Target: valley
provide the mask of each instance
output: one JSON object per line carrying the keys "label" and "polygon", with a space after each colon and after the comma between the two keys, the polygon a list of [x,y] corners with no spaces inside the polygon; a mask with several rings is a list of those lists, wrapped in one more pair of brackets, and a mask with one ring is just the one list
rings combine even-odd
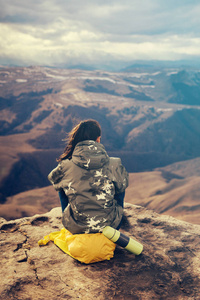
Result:
{"label": "valley", "polygon": [[[54,69],[42,67],[16,68],[0,67],[0,132],[0,163],[1,167],[0,176],[0,202],[1,216],[8,219],[47,211],[52,207],[59,205],[57,196],[47,181],[47,175],[56,164],[56,159],[62,152],[65,146],[64,139],[73,126],[81,120],[90,118],[98,120],[102,127],[102,142],[110,156],[120,156],[130,175],[130,185],[126,194],[126,201],[131,203],[145,206],[160,213],[169,214],[190,222],[198,222],[200,201],[199,196],[199,181],[200,171],[198,158],[200,151],[200,71],[194,69],[185,70],[178,68],[144,69],[137,68],[119,72]],[[180,162],[178,173],[174,171],[174,166]],[[166,180],[166,173],[171,179]]]}

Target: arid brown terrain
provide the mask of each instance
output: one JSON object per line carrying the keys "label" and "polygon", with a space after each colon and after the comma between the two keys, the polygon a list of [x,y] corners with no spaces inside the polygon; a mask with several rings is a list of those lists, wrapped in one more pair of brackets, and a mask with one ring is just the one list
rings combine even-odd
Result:
{"label": "arid brown terrain", "polygon": [[0,290],[1,298],[5,300],[26,299],[89,299],[104,300],[108,299],[129,300],[169,299],[176,300],[199,300],[200,275],[199,271],[200,265],[200,249],[199,236],[200,226],[181,221],[169,216],[160,215],[143,207],[129,204],[125,206],[125,218],[120,231],[142,243],[144,248],[142,254],[137,256],[117,245],[113,259],[87,265],[74,259],[63,252],[51,242],[47,246],[39,247],[37,241],[52,232],[58,231],[62,228],[61,219],[61,211],[59,207],[45,214],[10,221],[0,220],[0,241],[1,245],[0,250],[1,255],[0,266]]}
{"label": "arid brown terrain", "polygon": [[130,184],[126,194],[126,202],[144,206],[163,214],[168,214],[187,221],[199,224],[200,200],[200,190],[199,186],[200,176],[200,101],[199,97],[200,87],[200,72],[196,70],[175,68],[150,69],[136,68],[121,72],[54,69],[41,67],[17,68],[0,67],[0,129],[1,133],[0,140],[0,204],[1,216],[7,219],[12,219],[47,212],[52,208],[59,205],[57,194],[49,184],[47,174],[57,164],[56,159],[64,149],[65,144],[63,140],[74,125],[81,120],[89,118],[97,119],[102,127],[102,141],[110,156],[120,156],[130,175]]}

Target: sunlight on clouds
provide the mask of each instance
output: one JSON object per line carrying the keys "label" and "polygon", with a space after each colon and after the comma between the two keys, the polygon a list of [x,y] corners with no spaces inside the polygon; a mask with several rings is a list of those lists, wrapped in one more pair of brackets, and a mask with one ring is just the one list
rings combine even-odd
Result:
{"label": "sunlight on clouds", "polygon": [[26,62],[33,63],[48,63],[48,51],[53,49],[51,41],[38,38],[26,33],[20,32],[12,26],[4,24],[0,28],[0,39],[1,49],[0,54],[4,57],[13,57],[18,60],[22,60]]}
{"label": "sunlight on clouds", "polygon": [[200,38],[184,36],[179,36],[175,35],[171,37],[171,46],[173,46],[174,47],[177,54],[198,55],[200,55]]}
{"label": "sunlight on clouds", "polygon": [[86,41],[93,42],[91,41],[96,41],[101,37],[99,36],[93,32],[90,32],[86,30],[82,30],[79,32],[69,32],[62,36],[61,41],[66,43],[67,42],[76,43],[81,42],[85,43]]}
{"label": "sunlight on clouds", "polygon": [[136,43],[132,42],[133,43],[123,42],[125,43],[111,42],[113,43],[107,41],[99,44],[99,47],[103,52],[111,54],[116,57],[120,57],[127,60],[134,59],[162,59],[160,60],[179,59],[180,57],[184,58],[184,55],[200,55],[200,38],[190,38],[174,36],[167,37],[160,37],[155,38],[153,42],[147,41],[146,42],[143,36],[144,41],[142,41],[142,37],[140,37],[140,42]]}
{"label": "sunlight on clouds", "polygon": [[200,4],[196,1],[174,1],[144,0],[124,0],[94,1],[52,0],[48,1],[30,0],[24,1],[14,0],[10,1],[2,1],[2,6],[0,12],[0,63],[20,61],[20,63],[54,65],[65,62],[85,63],[86,59],[91,62],[120,59],[124,61],[142,59],[157,59],[161,60],[192,59],[200,55],[199,20]]}
{"label": "sunlight on clouds", "polygon": [[199,51],[200,47],[200,38],[173,35],[169,36],[156,35],[152,40],[151,37],[139,35],[130,37],[130,42],[124,41],[120,42],[116,40],[109,40],[109,35],[101,34],[84,29],[79,31],[70,29],[76,29],[76,26],[69,26],[68,31],[66,29],[66,23],[62,22],[63,26],[62,30],[57,34],[58,30],[58,26],[39,28],[28,25],[25,30],[18,25],[1,24],[0,31],[0,43],[1,47],[0,54],[1,57],[14,58],[32,64],[47,64],[52,65],[57,63],[61,64],[70,61],[76,63],[86,59],[93,61],[99,61],[100,58],[103,62],[104,57],[112,56],[115,59],[131,60],[136,59],[148,59],[173,60],[183,58],[187,55],[200,55]]}

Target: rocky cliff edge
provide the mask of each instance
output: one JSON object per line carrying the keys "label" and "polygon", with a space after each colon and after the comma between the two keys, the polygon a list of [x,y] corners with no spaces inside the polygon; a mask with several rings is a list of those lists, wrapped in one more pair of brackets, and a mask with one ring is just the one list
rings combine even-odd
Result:
{"label": "rocky cliff edge", "polygon": [[160,215],[143,207],[126,204],[124,222],[120,231],[144,244],[144,252],[137,257],[121,247],[117,246],[114,257],[110,260],[88,265],[80,263],[63,252],[51,242],[47,246],[39,247],[37,242],[46,235],[54,231],[58,231],[63,227],[61,223],[61,208],[55,208],[48,213],[10,221],[0,219],[1,238],[0,236],[1,245],[0,250],[1,254],[0,269],[1,278],[0,285],[0,299],[8,300],[66,299],[127,299],[141,300],[150,299],[200,299],[200,226],[181,221],[169,216]]}

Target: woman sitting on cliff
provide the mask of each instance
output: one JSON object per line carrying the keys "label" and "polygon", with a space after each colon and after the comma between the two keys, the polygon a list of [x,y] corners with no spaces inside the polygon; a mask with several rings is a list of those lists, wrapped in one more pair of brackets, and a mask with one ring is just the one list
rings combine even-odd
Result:
{"label": "woman sitting on cliff", "polygon": [[101,128],[98,122],[94,120],[87,120],[79,123],[69,134],[69,141],[64,152],[60,157],[58,166],[48,175],[48,179],[59,193],[63,214],[63,226],[72,233],[84,233],[101,232],[106,225],[119,229],[121,220],[123,215],[123,205],[125,190],[128,185],[128,174],[122,165],[120,158],[110,158],[105,150],[104,146],[100,143],[101,133]]}

